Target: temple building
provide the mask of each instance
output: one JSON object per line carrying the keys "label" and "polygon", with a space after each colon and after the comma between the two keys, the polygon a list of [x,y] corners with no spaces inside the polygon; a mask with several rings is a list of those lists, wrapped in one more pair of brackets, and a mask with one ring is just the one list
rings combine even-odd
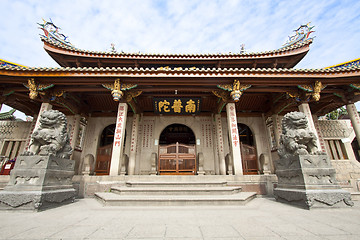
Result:
{"label": "temple building", "polygon": [[[308,118],[309,126],[317,135],[319,149],[328,154],[337,173],[337,179],[342,186],[354,192],[359,191],[360,165],[356,158],[351,144],[356,137],[360,143],[360,119],[354,103],[360,100],[360,76],[359,59],[327,68],[315,69],[298,69],[294,68],[307,54],[314,39],[310,36],[313,26],[303,24],[283,47],[265,52],[248,52],[213,54],[159,54],[118,52],[114,49],[109,52],[88,51],[73,46],[52,22],[44,22],[41,27],[45,33],[41,37],[45,51],[61,66],[56,68],[26,67],[2,60],[0,67],[0,84],[1,102],[34,117],[33,122],[6,121],[0,122],[1,146],[1,155],[10,159],[14,158],[28,147],[30,136],[37,123],[36,119],[44,110],[53,109],[61,111],[67,116],[71,145],[74,150],[72,158],[75,162],[75,176],[73,180],[81,196],[93,196],[95,192],[107,191],[114,185],[131,181],[145,181],[150,182],[167,180],[192,182],[207,181],[223,181],[230,185],[241,186],[243,191],[250,191],[265,195],[271,195],[276,179],[274,162],[279,158],[277,150],[281,133],[281,119],[287,112],[302,111]],[[319,117],[345,105],[351,120],[319,120]]]}

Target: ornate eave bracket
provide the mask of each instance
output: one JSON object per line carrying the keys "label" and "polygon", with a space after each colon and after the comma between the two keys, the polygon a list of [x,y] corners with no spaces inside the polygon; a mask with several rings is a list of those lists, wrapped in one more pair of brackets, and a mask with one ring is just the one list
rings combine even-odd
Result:
{"label": "ornate eave bracket", "polygon": [[48,89],[54,87],[54,84],[40,84],[36,83],[35,79],[31,78],[29,78],[27,83],[28,84],[24,83],[24,86],[29,89],[29,98],[33,100],[37,98],[39,94],[44,95],[46,94],[43,91]]}
{"label": "ornate eave bracket", "polygon": [[[103,87],[110,90],[114,101],[118,101],[123,98],[124,94],[123,90],[124,91],[126,91],[134,88],[138,86],[137,84],[124,84],[120,82],[120,79],[116,79],[113,84],[102,84]],[[136,95],[134,91],[132,93],[128,92],[130,93],[126,94],[125,99],[128,103],[133,98],[140,95],[143,92],[141,91],[136,91],[137,95]],[[128,101],[129,97],[131,99]]]}
{"label": "ornate eave bracket", "polygon": [[[221,89],[226,91],[230,91],[230,96],[233,101],[238,102],[240,98],[244,91],[251,87],[253,85],[245,84],[240,84],[239,80],[237,80],[235,79],[233,84],[221,84],[216,86]],[[214,92],[214,91],[212,92],[216,95]],[[222,96],[221,98],[223,98]]]}
{"label": "ornate eave bracket", "polygon": [[322,90],[326,88],[327,85],[323,85],[320,81],[316,81],[314,84],[310,85],[298,85],[298,87],[306,92],[311,93],[312,98],[316,101],[319,101],[320,99],[320,94]]}
{"label": "ornate eave bracket", "polygon": [[290,90],[286,92],[287,99],[288,98],[294,99],[297,102],[308,102],[310,100],[311,96],[312,95],[306,94],[304,93],[299,90],[293,89],[295,90]]}

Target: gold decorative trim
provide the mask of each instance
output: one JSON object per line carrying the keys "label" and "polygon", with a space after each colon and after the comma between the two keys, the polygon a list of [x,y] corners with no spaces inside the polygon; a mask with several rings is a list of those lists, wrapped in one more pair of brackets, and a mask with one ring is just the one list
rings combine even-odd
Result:
{"label": "gold decorative trim", "polygon": [[212,93],[219,98],[221,98],[224,102],[228,102],[230,100],[228,92],[221,90],[213,90]]}
{"label": "gold decorative trim", "polygon": [[29,89],[29,98],[33,100],[37,98],[39,94],[44,95],[46,94],[43,91],[50,88],[54,86],[54,84],[37,84],[34,78],[30,78],[27,83],[28,84],[24,83],[24,86]]}
{"label": "gold decorative trim", "polygon": [[125,95],[126,102],[128,102],[128,103],[134,98],[142,94],[142,91],[140,90],[130,90],[132,91],[127,91]]}
{"label": "gold decorative trim", "polygon": [[315,101],[319,101],[320,99],[320,94],[323,89],[326,88],[327,85],[323,85],[320,81],[314,81],[316,82],[312,85],[298,85],[298,89],[299,88],[307,92],[308,92],[312,93],[312,97]]}
{"label": "gold decorative trim", "polygon": [[111,93],[114,101],[119,101],[124,95],[123,91],[129,90],[133,88],[137,87],[137,84],[122,84],[120,81],[120,79],[116,79],[113,84],[102,84],[102,86],[112,91]]}
{"label": "gold decorative trim", "polygon": [[236,102],[239,101],[240,98],[243,92],[244,91],[251,87],[253,85],[247,84],[240,84],[239,80],[235,79],[232,85],[230,84],[223,84],[217,85],[217,87],[226,91],[231,91],[230,95],[232,99]]}

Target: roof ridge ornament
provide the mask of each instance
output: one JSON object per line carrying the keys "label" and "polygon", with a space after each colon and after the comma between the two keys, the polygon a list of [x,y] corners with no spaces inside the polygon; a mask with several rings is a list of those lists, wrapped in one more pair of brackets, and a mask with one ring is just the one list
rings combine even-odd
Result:
{"label": "roof ridge ornament", "polygon": [[58,31],[62,28],[57,27],[52,21],[53,20],[47,21],[43,19],[43,24],[37,23],[40,27],[39,28],[43,31],[45,35],[40,35],[48,39],[65,46],[71,47],[73,48],[74,47],[68,40],[67,41],[68,37]]}
{"label": "roof ridge ornament", "polygon": [[293,45],[297,43],[300,43],[310,39],[314,39],[315,37],[315,36],[311,38],[309,37],[311,33],[316,32],[311,30],[316,26],[310,26],[310,24],[311,22],[308,23],[304,25],[300,25],[300,27],[295,30],[292,30],[296,33],[294,35],[287,37],[289,38],[288,41],[280,48],[284,48]]}

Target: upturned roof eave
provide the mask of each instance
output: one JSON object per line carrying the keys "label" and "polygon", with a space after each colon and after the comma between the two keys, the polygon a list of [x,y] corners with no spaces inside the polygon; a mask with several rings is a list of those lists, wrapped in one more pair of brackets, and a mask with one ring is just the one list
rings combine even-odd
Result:
{"label": "upturned roof eave", "polygon": [[360,73],[360,66],[353,67],[349,68],[337,69],[327,69],[323,68],[315,69],[305,69],[283,68],[198,68],[194,69],[190,68],[161,68],[163,67],[158,68],[116,67],[79,67],[75,68],[65,67],[11,67],[7,66],[5,67],[0,67],[0,75],[5,74],[3,73],[9,71],[15,73],[28,73],[35,72],[40,73],[49,74],[49,72],[66,73],[76,73],[80,72],[87,73],[104,73],[117,72],[150,73],[174,73],[178,74],[205,73],[214,73],[218,74],[230,72],[247,73],[285,73],[314,74],[337,74],[355,72]]}
{"label": "upturned roof eave", "polygon": [[155,59],[172,60],[170,59],[179,60],[216,60],[239,59],[255,59],[280,57],[296,55],[309,51],[309,46],[312,42],[312,39],[309,39],[301,43],[294,44],[294,45],[270,51],[261,52],[239,53],[221,53],[213,54],[215,53],[199,54],[172,54],[164,53],[166,54],[138,53],[124,53],[126,52],[119,53],[109,52],[95,51],[83,50],[78,48],[66,46],[60,44],[52,41],[44,37],[41,38],[44,43],[44,47],[47,52],[51,52],[59,54],[76,56],[81,57],[101,58],[122,59]]}

